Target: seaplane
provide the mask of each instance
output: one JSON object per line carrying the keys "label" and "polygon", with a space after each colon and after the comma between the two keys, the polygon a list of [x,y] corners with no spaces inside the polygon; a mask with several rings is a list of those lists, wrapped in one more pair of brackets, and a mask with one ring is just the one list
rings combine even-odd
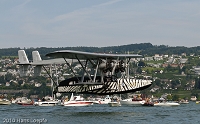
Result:
{"label": "seaplane", "polygon": [[[19,68],[21,76],[26,76],[28,69],[29,64],[35,66],[34,70],[34,74],[39,75],[43,66],[47,73],[49,72],[44,65],[51,64],[61,63],[65,63],[69,68],[71,72],[72,76],[58,83],[54,81],[55,87],[54,93],[71,93],[86,94],[109,95],[116,94],[120,94],[139,91],[147,88],[151,86],[153,80],[147,79],[138,79],[129,75],[129,65],[132,59],[142,57],[141,55],[135,54],[120,54],[102,53],[82,52],[84,51],[64,50],[47,53],[46,57],[52,58],[48,60],[41,60],[40,55],[38,51],[32,51],[33,57],[33,62],[28,62],[27,57],[24,50],[18,50],[19,60]],[[74,68],[74,62],[79,64],[82,70],[82,73],[77,74]],[[51,79],[53,80],[52,74],[48,74]]]}

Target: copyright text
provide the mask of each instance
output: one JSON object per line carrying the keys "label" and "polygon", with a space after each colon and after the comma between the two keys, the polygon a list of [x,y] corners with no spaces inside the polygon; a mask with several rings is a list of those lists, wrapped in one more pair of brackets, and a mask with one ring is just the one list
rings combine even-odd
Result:
{"label": "copyright text", "polygon": [[9,124],[10,123],[31,123],[38,124],[47,123],[48,121],[48,120],[44,118],[38,119],[23,118],[3,118],[3,123]]}

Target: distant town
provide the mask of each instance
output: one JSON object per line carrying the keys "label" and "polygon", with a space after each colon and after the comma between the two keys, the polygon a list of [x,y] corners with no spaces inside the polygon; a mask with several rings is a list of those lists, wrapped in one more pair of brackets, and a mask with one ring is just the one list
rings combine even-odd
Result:
{"label": "distant town", "polygon": [[[200,73],[200,56],[193,54],[194,53],[188,54],[183,52],[180,54],[159,54],[149,55],[145,54],[142,58],[131,59],[131,63],[129,67],[130,71],[130,75],[139,78],[148,78],[153,80],[152,86],[140,92],[141,93],[151,96],[159,97],[164,94],[166,95],[165,97],[172,100],[184,99],[191,100],[200,100],[200,81],[199,77]],[[9,98],[13,98],[25,96],[31,98],[42,98],[43,96],[52,95],[52,84],[51,80],[44,69],[39,77],[34,77],[33,73],[34,70],[32,66],[29,69],[29,74],[25,77],[20,77],[19,73],[18,56],[2,56],[0,60],[0,94],[1,94]],[[52,72],[53,78],[59,82],[63,80],[72,76],[69,67],[65,64],[60,64],[56,65],[49,65],[45,67],[52,68]],[[78,64],[74,66],[75,73],[81,73],[81,65]]]}
{"label": "distant town", "polygon": [[[130,75],[140,77],[148,77],[153,79],[153,85],[149,88],[145,90],[145,93],[152,94],[164,93],[166,90],[168,94],[175,93],[179,91],[186,93],[179,96],[185,98],[190,99],[194,97],[199,98],[198,92],[193,91],[199,91],[200,85],[199,75],[200,73],[200,68],[195,63],[199,61],[199,57],[192,54],[186,56],[186,53],[182,53],[181,55],[162,55],[156,54],[153,56],[146,56],[142,58],[132,59],[130,67]],[[29,67],[29,72],[27,77],[19,77],[19,71],[18,58],[8,57],[4,57],[6,58],[1,58],[0,63],[0,88],[1,86],[0,93],[2,94],[6,94],[9,96],[7,97],[27,96],[32,98],[36,98],[48,95],[51,95],[51,81],[47,73],[43,69],[41,76],[35,77],[33,75],[33,67]],[[53,78],[54,76],[56,81],[57,77],[59,81],[63,80],[71,75],[68,67],[65,63],[60,65],[51,65],[53,70]],[[78,63],[74,68],[77,73],[81,72],[81,67]],[[46,67],[50,69],[50,65]],[[188,93],[189,90],[189,95]]]}

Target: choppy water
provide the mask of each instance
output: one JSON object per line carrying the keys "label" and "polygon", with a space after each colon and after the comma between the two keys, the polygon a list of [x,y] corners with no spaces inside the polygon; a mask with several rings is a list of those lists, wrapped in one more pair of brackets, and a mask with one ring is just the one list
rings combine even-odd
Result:
{"label": "choppy water", "polygon": [[200,105],[193,102],[188,103],[190,104],[182,104],[177,107],[156,107],[132,106],[110,107],[107,105],[96,105],[85,107],[72,107],[56,106],[52,107],[30,106],[10,105],[8,106],[0,106],[0,123],[5,124],[5,123],[9,124],[16,123],[45,124],[152,124],[200,124]]}

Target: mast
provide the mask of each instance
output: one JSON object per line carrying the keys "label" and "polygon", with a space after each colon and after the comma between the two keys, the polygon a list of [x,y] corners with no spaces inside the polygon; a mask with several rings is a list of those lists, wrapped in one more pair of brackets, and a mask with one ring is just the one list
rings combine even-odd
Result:
{"label": "mast", "polygon": [[[53,93],[54,89],[53,84],[53,79],[51,78],[51,83],[52,95],[53,100],[54,98],[54,94]],[[52,77],[52,65],[50,65],[50,73],[51,77]]]}

